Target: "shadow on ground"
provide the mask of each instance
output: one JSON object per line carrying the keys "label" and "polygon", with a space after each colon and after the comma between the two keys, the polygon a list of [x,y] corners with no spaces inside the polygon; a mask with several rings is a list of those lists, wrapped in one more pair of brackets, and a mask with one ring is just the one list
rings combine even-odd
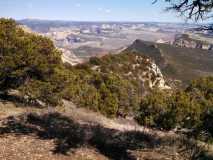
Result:
{"label": "shadow on ground", "polygon": [[8,117],[4,123],[4,127],[0,128],[0,134],[14,133],[17,135],[37,135],[41,139],[55,139],[55,148],[53,152],[56,153],[66,154],[72,149],[84,146],[90,146],[94,147],[101,153],[107,157],[111,159],[117,160],[126,159],[132,160],[136,159],[127,151],[147,147],[145,148],[156,147],[159,143],[158,139],[156,139],[148,135],[142,133],[136,132],[120,132],[116,130],[104,128],[100,126],[96,125],[80,124],[58,113],[51,113],[42,115],[32,114],[24,115],[17,117]]}
{"label": "shadow on ground", "polygon": [[22,106],[23,107],[29,106],[33,107],[32,106],[36,108],[42,108],[44,107],[40,104],[39,103],[38,101],[31,99],[26,99],[20,96],[16,95],[9,94],[0,92],[0,102],[4,103],[11,102],[14,104],[15,104],[16,107]]}
{"label": "shadow on ground", "polygon": [[105,128],[98,125],[79,124],[71,119],[58,113],[52,113],[40,115],[30,113],[32,114],[26,114],[16,117],[10,117],[3,121],[3,125],[0,129],[0,135],[11,133],[18,135],[36,135],[40,139],[54,139],[55,145],[53,152],[61,154],[67,154],[74,149],[85,146],[90,146],[96,148],[100,153],[104,155],[110,159],[117,160],[134,160],[137,158],[132,155],[130,151],[140,149],[147,148],[151,149],[159,146],[161,142],[158,138],[152,136],[141,132],[133,132],[135,131],[127,132],[119,132],[121,131]]}

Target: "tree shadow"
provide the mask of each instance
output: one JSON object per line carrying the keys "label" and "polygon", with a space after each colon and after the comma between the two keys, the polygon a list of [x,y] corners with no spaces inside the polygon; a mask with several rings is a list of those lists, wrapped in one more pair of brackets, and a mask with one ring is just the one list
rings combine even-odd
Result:
{"label": "tree shadow", "polygon": [[144,133],[138,132],[122,132],[112,129],[105,128],[98,125],[79,124],[71,119],[58,113],[52,113],[40,115],[30,113],[32,114],[27,114],[16,117],[10,117],[3,121],[3,125],[0,129],[0,135],[11,133],[18,135],[36,135],[40,139],[54,139],[55,143],[54,153],[66,154],[73,149],[75,149],[84,146],[90,146],[94,147],[102,154],[111,159],[118,160],[133,160],[137,159],[128,151],[145,148],[154,148],[160,144],[160,140],[154,137]]}
{"label": "tree shadow", "polygon": [[[49,139],[54,140],[55,144],[55,148],[52,152],[56,154],[62,154],[67,155],[71,151],[78,148],[86,146],[96,148],[96,150],[110,159],[117,160],[134,160],[138,159],[130,152],[140,149],[154,149],[159,147],[163,145],[165,140],[160,139],[152,135],[142,132],[133,131],[123,132],[113,129],[105,128],[99,125],[93,124],[85,124],[79,123],[65,116],[58,113],[39,114],[32,113],[28,114],[24,114],[16,117],[9,117],[2,121],[2,127],[0,127],[0,135],[10,134],[9,133],[17,135],[26,135],[37,136],[37,138],[46,140]],[[204,159],[209,160],[213,158],[201,150],[196,144],[189,141],[185,139],[178,140],[174,138],[174,142],[171,142],[171,140],[166,140],[166,144],[167,143],[181,143],[175,145],[183,147],[183,152],[188,155],[189,159],[198,160],[202,160]]]}
{"label": "tree shadow", "polygon": [[43,108],[43,106],[36,101],[34,100],[26,99],[20,96],[16,95],[9,94],[5,93],[0,93],[0,102],[4,103],[11,102],[14,104],[15,104],[16,107],[21,106],[25,107],[30,106],[32,106],[38,108]]}

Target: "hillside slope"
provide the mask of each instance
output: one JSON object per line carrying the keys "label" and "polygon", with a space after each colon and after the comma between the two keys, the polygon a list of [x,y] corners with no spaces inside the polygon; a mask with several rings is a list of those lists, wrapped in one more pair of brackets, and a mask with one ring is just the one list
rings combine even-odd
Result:
{"label": "hillside slope", "polygon": [[72,62],[64,59],[62,52],[55,47],[53,42],[49,39],[33,33],[25,32],[14,20],[0,19],[0,26],[3,30],[0,30],[0,46],[1,50],[0,53],[1,57],[0,62],[0,75],[1,79],[0,83],[3,96],[8,98],[8,93],[12,90],[17,90],[21,99],[27,103],[38,103],[44,106],[56,106],[61,103],[62,99],[70,100],[77,104],[78,106],[85,107],[98,111],[108,116],[117,116],[121,112],[127,114],[132,114],[132,111],[137,108],[143,95],[151,89],[157,87],[163,89],[169,89],[160,70],[156,64],[147,57],[140,55],[124,53],[113,55],[107,55],[101,58],[91,58],[90,62],[76,66],[73,66],[69,64],[64,64],[62,60],[72,64]]}
{"label": "hillside slope", "polygon": [[170,89],[170,88],[166,83],[164,79],[164,77],[161,71],[156,63],[146,56],[127,52],[121,52],[120,54],[112,55],[107,55],[103,57],[99,58],[91,58],[88,64],[91,65],[92,70],[97,71],[100,73],[114,73],[123,78],[132,81],[138,82],[146,89],[152,89],[155,87],[162,89]]}
{"label": "hillside slope", "polygon": [[[38,109],[28,112],[32,106],[22,107],[20,104],[16,107],[13,103],[9,102],[0,103],[0,111],[4,108],[9,106],[9,107],[3,116],[0,116],[0,158],[7,160],[15,159],[18,160],[26,160],[30,159],[39,160],[45,159],[46,160],[104,160],[148,160],[164,160],[166,159],[171,160],[175,159],[180,160],[189,160],[194,154],[199,152],[199,149],[189,143],[184,142],[184,139],[179,139],[172,131],[171,133],[149,129],[139,126],[130,120],[120,119],[109,119],[97,113],[84,109],[80,109],[71,103],[66,101],[63,107],[53,109],[51,112],[46,109]],[[18,112],[14,112],[15,107]]]}
{"label": "hillside slope", "polygon": [[170,89],[165,80],[164,77],[159,68],[155,63],[146,56],[129,53],[122,53],[114,55],[106,55],[100,58],[94,57],[90,58],[89,62],[75,66],[66,66],[76,77],[65,90],[64,94],[68,99],[72,101],[79,106],[86,107],[96,111],[99,111],[104,114],[108,116],[124,116],[124,117],[128,115],[133,116],[139,105],[142,97],[147,94],[151,90],[155,88],[164,89]]}
{"label": "hillside slope", "polygon": [[213,75],[213,51],[198,49],[186,48],[176,47],[172,45],[166,44],[159,44],[140,40],[136,40],[135,42],[126,49],[126,52],[135,52],[139,54],[145,55],[153,59],[159,66],[163,74],[164,75],[168,78],[170,78],[180,80],[186,82],[192,79],[195,79],[199,77],[204,76]]}

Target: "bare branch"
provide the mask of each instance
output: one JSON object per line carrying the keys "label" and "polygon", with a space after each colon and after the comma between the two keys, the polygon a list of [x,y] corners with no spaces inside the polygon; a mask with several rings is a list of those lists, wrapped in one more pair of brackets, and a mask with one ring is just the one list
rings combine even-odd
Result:
{"label": "bare branch", "polygon": [[[213,17],[208,15],[213,12],[213,0],[162,0],[164,1],[168,3],[169,3],[169,7],[166,8],[167,12],[169,10],[173,10],[183,15],[188,19],[194,19],[195,21],[202,20],[203,20],[208,17]],[[154,0],[153,4],[154,3],[155,3],[159,0]]]}

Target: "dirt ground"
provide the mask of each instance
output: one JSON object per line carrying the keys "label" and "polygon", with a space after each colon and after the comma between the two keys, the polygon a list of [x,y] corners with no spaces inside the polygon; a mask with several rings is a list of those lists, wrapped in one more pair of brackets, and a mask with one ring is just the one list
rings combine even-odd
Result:
{"label": "dirt ground", "polygon": [[162,145],[159,139],[173,137],[176,135],[172,132],[168,133],[160,131],[148,129],[137,125],[134,121],[121,119],[109,119],[97,113],[80,108],[76,108],[76,106],[70,102],[64,101],[64,106],[50,110],[28,106],[16,105],[11,102],[0,102],[0,159],[3,160],[107,160],[111,159],[118,160],[180,160],[189,159],[178,153],[179,149],[168,145]]}

